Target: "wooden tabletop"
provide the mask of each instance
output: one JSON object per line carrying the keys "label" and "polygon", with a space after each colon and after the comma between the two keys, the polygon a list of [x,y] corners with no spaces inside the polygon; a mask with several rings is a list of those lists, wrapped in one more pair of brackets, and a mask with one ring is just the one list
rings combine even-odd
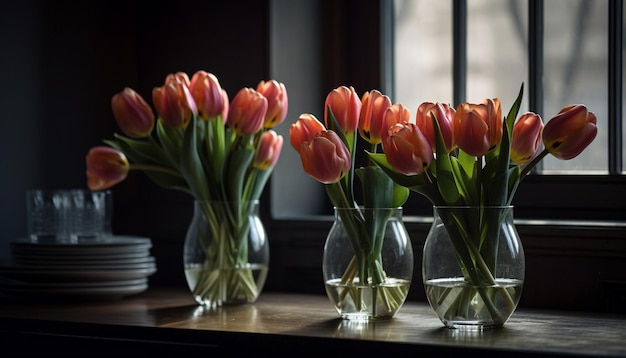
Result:
{"label": "wooden tabletop", "polygon": [[145,293],[108,301],[42,302],[7,299],[0,301],[0,339],[3,349],[13,346],[24,352],[62,350],[66,353],[86,354],[84,349],[101,353],[114,353],[126,349],[140,349],[144,352],[215,352],[211,357],[240,356],[250,351],[279,356],[300,356],[304,353],[347,352],[356,354],[382,351],[400,355],[426,353],[444,355],[473,352],[486,356],[605,356],[626,357],[626,317],[595,314],[518,309],[503,328],[478,331],[465,331],[445,328],[425,302],[407,302],[392,319],[362,323],[341,320],[326,296],[264,292],[256,303],[207,310],[195,304],[188,291],[181,289],[163,289],[150,287]]}

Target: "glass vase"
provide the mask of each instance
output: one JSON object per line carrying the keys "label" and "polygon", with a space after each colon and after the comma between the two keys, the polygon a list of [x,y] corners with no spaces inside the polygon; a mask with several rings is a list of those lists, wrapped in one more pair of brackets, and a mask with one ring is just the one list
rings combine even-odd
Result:
{"label": "glass vase", "polygon": [[200,201],[196,200],[194,204],[194,215],[186,233],[183,260],[187,283],[196,302],[201,305],[212,308],[228,304],[252,303],[256,301],[265,283],[269,264],[269,245],[264,227],[258,213],[259,209],[259,201],[240,202]]}
{"label": "glass vase", "polygon": [[409,291],[414,267],[413,249],[402,219],[402,208],[377,208],[373,209],[353,208],[335,208],[334,222],[326,238],[323,256],[323,277],[327,294],[333,306],[343,319],[356,320],[372,320],[392,317],[402,306]]}
{"label": "glass vase", "polygon": [[426,239],[423,251],[422,271],[426,294],[430,305],[446,328],[479,329],[501,326],[511,317],[520,299],[524,280],[525,262],[522,244],[514,224],[513,206],[487,207],[449,207],[435,206],[434,211],[434,221]]}

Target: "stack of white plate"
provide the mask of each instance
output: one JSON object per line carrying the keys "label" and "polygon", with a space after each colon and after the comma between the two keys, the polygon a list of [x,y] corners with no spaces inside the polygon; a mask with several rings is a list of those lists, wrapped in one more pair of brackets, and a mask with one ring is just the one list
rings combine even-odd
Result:
{"label": "stack of white plate", "polygon": [[57,297],[108,298],[132,295],[145,291],[148,287],[148,277],[156,272],[155,258],[150,255],[151,239],[132,236],[111,236],[105,239],[75,243],[39,242],[32,242],[28,239],[18,239],[11,242],[12,263],[0,266],[0,292],[14,296]]}

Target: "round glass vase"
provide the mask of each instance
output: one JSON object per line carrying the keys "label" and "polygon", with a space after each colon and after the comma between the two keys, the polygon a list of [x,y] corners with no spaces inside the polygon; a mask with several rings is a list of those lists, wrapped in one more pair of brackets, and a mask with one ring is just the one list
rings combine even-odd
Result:
{"label": "round glass vase", "polygon": [[252,303],[256,301],[265,283],[269,264],[269,245],[264,227],[258,213],[259,209],[259,201],[228,202],[195,200],[194,205],[194,214],[185,236],[183,261],[187,283],[196,302],[201,305],[212,308],[228,304]]}
{"label": "round glass vase", "polygon": [[434,206],[434,221],[427,236],[423,250],[422,273],[427,298],[433,310],[447,328],[480,329],[501,326],[510,318],[516,308],[520,298],[524,281],[525,261],[522,243],[513,222],[513,206],[487,207],[456,207]]}
{"label": "round glass vase", "polygon": [[402,208],[334,208],[334,222],[326,238],[323,255],[323,277],[327,294],[333,306],[344,320],[370,320],[390,318],[398,311],[405,301],[411,282],[414,266],[414,260],[412,246],[402,219]]}

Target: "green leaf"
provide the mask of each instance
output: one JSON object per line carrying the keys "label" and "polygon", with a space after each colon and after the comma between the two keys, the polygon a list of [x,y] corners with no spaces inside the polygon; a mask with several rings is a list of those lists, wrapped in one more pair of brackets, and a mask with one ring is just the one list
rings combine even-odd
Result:
{"label": "green leaf", "polygon": [[441,196],[446,204],[451,205],[457,203],[460,197],[453,171],[450,157],[447,152],[447,151],[441,130],[434,115],[432,119],[436,135],[436,153],[438,153],[435,163],[437,179],[437,185]]}
{"label": "green leaf", "polygon": [[251,164],[255,153],[254,149],[247,145],[242,146],[232,147],[225,163],[225,176],[223,179],[224,191],[227,196],[226,200],[235,201],[240,201],[243,196],[243,190],[247,171]]}
{"label": "green leaf", "polygon": [[363,205],[367,208],[389,208],[393,206],[394,188],[393,181],[380,167],[372,166],[368,166],[356,169],[356,174],[359,178],[362,184]]}
{"label": "green leaf", "polygon": [[197,117],[193,116],[184,133],[183,144],[180,154],[181,172],[186,179],[190,188],[195,198],[199,200],[210,200],[206,183],[207,182],[202,162],[198,152],[196,125]]}
{"label": "green leaf", "polygon": [[391,166],[388,162],[386,157],[384,153],[373,153],[366,151],[366,153],[372,161],[380,167],[393,181],[399,185],[406,187],[413,187],[427,183],[423,175],[416,175],[408,176],[394,171]]}
{"label": "green leaf", "polygon": [[479,196],[474,183],[471,178],[465,170],[460,161],[455,157],[451,157],[451,161],[452,167],[457,184],[458,190],[465,203],[469,205],[478,205],[479,201]]}
{"label": "green leaf", "polygon": [[158,119],[156,129],[157,136],[162,146],[162,147],[172,160],[177,161],[179,157],[182,146],[182,142],[184,131],[179,128],[176,128],[164,125],[162,120]]}

